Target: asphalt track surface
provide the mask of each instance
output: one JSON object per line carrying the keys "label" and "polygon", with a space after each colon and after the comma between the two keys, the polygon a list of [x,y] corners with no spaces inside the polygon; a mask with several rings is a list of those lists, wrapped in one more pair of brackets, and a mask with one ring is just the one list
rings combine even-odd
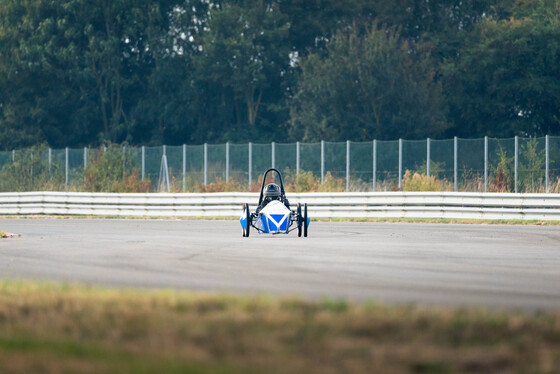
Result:
{"label": "asphalt track surface", "polygon": [[238,221],[205,221],[86,219],[0,219],[0,227],[3,231],[19,233],[23,237],[0,240],[0,279],[32,279],[115,287],[158,288],[280,296],[293,296],[317,299],[327,298],[390,303],[412,303],[426,305],[465,306],[533,310],[539,309],[560,310],[560,226],[533,226],[311,222],[309,238],[298,238],[296,232],[286,235],[259,235],[252,231],[250,238],[243,238]]}

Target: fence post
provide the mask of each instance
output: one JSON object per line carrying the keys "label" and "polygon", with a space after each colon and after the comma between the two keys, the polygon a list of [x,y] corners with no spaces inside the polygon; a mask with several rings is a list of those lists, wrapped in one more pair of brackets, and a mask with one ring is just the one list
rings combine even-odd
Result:
{"label": "fence post", "polygon": [[51,176],[51,172],[52,156],[52,150],[50,147],[48,150],[48,165],[49,179]]}
{"label": "fence post", "polygon": [[248,171],[249,187],[252,183],[252,144],[250,141],[248,144]]}
{"label": "fence post", "polygon": [[346,192],[350,191],[349,190],[350,180],[350,142],[351,141],[347,140],[346,159]]}
{"label": "fence post", "polygon": [[87,167],[87,147],[84,147],[84,153],[83,157],[84,165],[84,171]]}
{"label": "fence post", "polygon": [[141,178],[143,182],[145,178],[145,146],[142,146],[141,149],[141,167],[142,169],[141,174]]}
{"label": "fence post", "polygon": [[325,183],[324,182],[324,169],[325,163],[324,154],[325,144],[324,140],[321,140],[321,184]]}
{"label": "fence post", "polygon": [[204,143],[204,185],[206,186],[208,182],[207,175],[208,170],[207,167],[207,160],[208,150],[207,143]]}
{"label": "fence post", "polygon": [[399,139],[398,148],[399,146],[398,153],[399,151],[398,158],[398,186],[399,190],[402,190],[402,143],[403,145],[401,137]]}
{"label": "fence post", "polygon": [[488,136],[485,136],[484,139],[484,192],[487,192],[488,186]]}
{"label": "fence post", "polygon": [[12,150],[12,163],[15,162],[15,150]]}
{"label": "fence post", "polygon": [[183,163],[182,167],[183,183],[182,189],[184,193],[186,190],[186,144],[183,144],[182,151],[182,159]]}
{"label": "fence post", "polygon": [[226,184],[229,180],[229,166],[230,160],[229,156],[230,146],[229,142],[226,142]]}
{"label": "fence post", "polygon": [[166,147],[167,146],[163,145],[163,151],[161,164],[160,168],[159,185],[160,191],[164,190],[164,185],[166,184],[167,185],[166,192],[170,192],[170,188],[169,175],[167,159],[166,154]]}
{"label": "fence post", "polygon": [[427,138],[427,177],[430,177],[430,150],[431,152],[430,145],[430,138]]}
{"label": "fence post", "polygon": [[545,177],[546,193],[549,193],[549,135],[546,135],[545,140],[545,156],[546,154],[545,163]]}
{"label": "fence post", "polygon": [[298,140],[296,143],[296,175],[299,175],[300,165],[300,143]]}
{"label": "fence post", "polygon": [[377,163],[377,142],[374,138],[373,143],[373,188],[373,192],[376,192],[376,183]]}
{"label": "fence post", "polygon": [[170,185],[169,174],[169,170],[167,161],[166,150],[164,155],[165,159],[165,163],[166,177],[167,188],[167,192],[170,192]]}
{"label": "fence post", "polygon": [[65,149],[65,183],[66,187],[68,187],[69,179],[69,149],[67,146]]}
{"label": "fence post", "polygon": [[518,136],[515,136],[515,146],[514,153],[515,151],[514,162],[514,189],[515,193],[518,193]]}
{"label": "fence post", "polygon": [[454,191],[457,192],[458,190],[458,139],[455,135],[454,140]]}

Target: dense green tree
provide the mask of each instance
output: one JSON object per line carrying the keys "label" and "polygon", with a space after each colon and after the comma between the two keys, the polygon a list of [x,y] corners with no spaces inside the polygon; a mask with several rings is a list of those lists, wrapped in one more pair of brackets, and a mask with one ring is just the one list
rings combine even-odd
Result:
{"label": "dense green tree", "polygon": [[557,2],[553,6],[537,1],[529,12],[525,6],[516,11],[524,17],[504,20],[488,19],[482,22],[470,36],[458,62],[445,67],[446,77],[445,89],[451,109],[449,118],[455,123],[451,133],[465,137],[482,136],[487,135],[500,137],[518,135],[560,134],[560,7]]}
{"label": "dense green tree", "polygon": [[65,36],[61,28],[65,26],[56,20],[60,8],[48,1],[21,2],[14,0],[2,0],[0,16],[0,98],[0,142],[4,148],[35,144],[53,138],[59,137],[68,132],[67,124],[69,120],[68,113],[76,106],[72,99],[76,95],[63,88],[70,85],[68,77],[57,73],[65,68],[64,63],[73,58],[68,54],[63,54],[60,59],[55,57],[61,47],[61,41]]}
{"label": "dense green tree", "polygon": [[[17,1],[13,0],[1,0],[0,5],[0,83],[3,87],[1,99],[0,140],[3,148],[46,141],[52,146],[77,145],[107,141],[123,141],[129,137],[130,129],[129,112],[134,105],[132,101],[145,71],[140,68],[146,66],[145,56],[149,50],[147,33],[153,25],[149,22],[159,23],[166,11],[158,6],[164,1],[101,0],[93,2],[77,0],[52,1],[40,0]],[[167,30],[159,28],[160,35]]]}
{"label": "dense green tree", "polygon": [[54,147],[94,145],[104,142],[168,144],[237,141],[331,140],[437,136],[472,136],[560,133],[559,116],[558,5],[557,0],[468,0],[464,1],[398,0],[211,0],[0,0],[0,149],[8,149],[45,142]]}
{"label": "dense green tree", "polygon": [[204,0],[188,0],[175,5],[164,14],[153,15],[162,21],[147,21],[151,26],[146,35],[150,53],[133,68],[141,77],[136,93],[135,106],[131,115],[132,129],[130,134],[132,143],[173,144],[200,142],[201,136],[197,136],[198,130],[196,117],[198,109],[195,104],[195,97],[197,93],[193,87],[193,81],[195,74],[193,60],[199,53],[200,40],[203,29],[207,27],[209,12],[209,3]]}
{"label": "dense green tree", "polygon": [[[207,138],[223,140],[230,139],[247,139],[251,137],[261,138],[272,133],[269,130],[270,118],[275,116],[277,107],[283,103],[284,95],[281,91],[283,76],[289,74],[289,47],[287,41],[289,22],[279,10],[275,1],[265,0],[251,0],[246,1],[223,2],[220,7],[212,8],[206,31],[201,34],[200,54],[194,58],[195,69],[194,86],[197,90],[198,114],[198,125],[205,132]],[[279,123],[272,123],[277,128]],[[204,133],[199,139],[204,140]]]}
{"label": "dense green tree", "polygon": [[445,128],[444,114],[440,87],[434,79],[435,71],[428,51],[422,51],[410,42],[401,39],[398,30],[372,27],[363,38],[354,31],[338,33],[327,46],[329,57],[323,58],[313,53],[302,64],[302,74],[299,90],[295,100],[295,115],[291,130],[293,137],[311,141],[323,139],[336,140],[350,140],[393,139],[400,137],[414,138],[440,134]]}
{"label": "dense green tree", "polygon": [[133,116],[137,103],[145,89],[145,81],[162,53],[160,43],[169,28],[168,14],[174,3],[170,1],[136,0],[100,0],[90,3],[79,0],[66,0],[64,7],[64,16],[68,19],[67,23],[77,28],[77,34],[83,44],[77,46],[78,59],[74,63],[76,84],[82,90],[82,96],[95,103],[90,123],[94,125],[93,130],[99,142],[110,141],[110,142],[133,141],[132,133],[135,122]]}
{"label": "dense green tree", "polygon": [[368,24],[377,17],[379,5],[383,1],[359,0],[340,1],[336,0],[279,0],[279,9],[288,17],[290,23],[289,34],[289,40],[291,51],[297,51],[300,56],[304,56],[312,52],[320,53],[325,50],[326,44],[330,38],[340,30],[346,30],[358,24]]}

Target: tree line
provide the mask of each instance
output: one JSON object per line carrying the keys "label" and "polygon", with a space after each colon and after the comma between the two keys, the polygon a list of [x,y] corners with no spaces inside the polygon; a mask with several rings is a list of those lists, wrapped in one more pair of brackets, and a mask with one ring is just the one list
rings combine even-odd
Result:
{"label": "tree line", "polygon": [[154,144],[193,144],[207,142],[331,141],[437,137],[532,136],[560,134],[560,4],[554,0],[441,0],[345,0],[0,0],[0,150],[45,143],[53,147],[97,145],[105,143]]}

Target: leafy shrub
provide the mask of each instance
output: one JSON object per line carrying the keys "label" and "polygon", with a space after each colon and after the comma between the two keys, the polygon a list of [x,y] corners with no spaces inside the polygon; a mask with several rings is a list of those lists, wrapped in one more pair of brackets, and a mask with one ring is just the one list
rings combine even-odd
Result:
{"label": "leafy shrub", "polygon": [[146,179],[143,181],[138,178],[138,170],[131,167],[130,162],[126,157],[121,147],[111,145],[105,149],[100,147],[98,151],[91,154],[89,160],[87,167],[84,172],[84,183],[83,190],[90,192],[150,192],[151,184],[150,180]]}
{"label": "leafy shrub", "polygon": [[526,192],[544,192],[545,186],[544,180],[545,178],[545,166],[546,160],[545,149],[538,150],[538,145],[537,138],[536,137],[528,139],[530,140],[520,147],[519,174],[519,187]]}
{"label": "leafy shrub", "polygon": [[412,174],[410,170],[406,170],[402,180],[402,187],[403,191],[449,191],[453,190],[452,184],[446,180],[440,180],[433,176],[428,177],[426,174],[413,173]]}
{"label": "leafy shrub", "polygon": [[198,192],[208,193],[213,192],[234,192],[243,191],[247,189],[247,185],[231,178],[227,182],[218,177],[216,182],[208,184],[209,185],[198,184],[195,191]]}
{"label": "leafy shrub", "polygon": [[0,191],[18,192],[40,190],[64,190],[64,172],[55,162],[49,165],[49,161],[47,153],[48,149],[46,145],[41,145],[26,149],[17,152],[14,161],[6,163],[0,170]]}
{"label": "leafy shrub", "polygon": [[514,159],[513,157],[508,157],[506,151],[500,146],[498,153],[500,160],[498,164],[494,169],[494,178],[491,178],[488,188],[489,192],[511,192],[514,188],[514,177],[512,172]]}

